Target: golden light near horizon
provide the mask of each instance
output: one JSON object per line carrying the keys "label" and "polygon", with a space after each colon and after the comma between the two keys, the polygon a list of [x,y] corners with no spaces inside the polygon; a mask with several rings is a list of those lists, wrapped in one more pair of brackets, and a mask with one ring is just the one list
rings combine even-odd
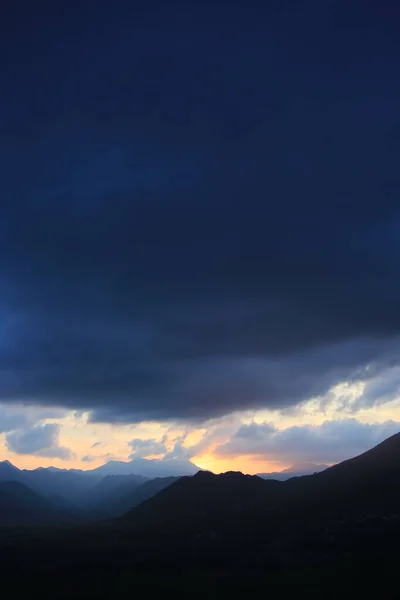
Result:
{"label": "golden light near horizon", "polygon": [[[211,422],[205,427],[189,427],[168,423],[146,422],[133,425],[127,424],[114,424],[91,422],[89,413],[63,412],[55,412],[53,416],[41,419],[41,423],[56,423],[59,427],[58,445],[70,449],[72,455],[66,460],[31,454],[19,454],[11,451],[5,441],[5,434],[0,436],[0,460],[7,459],[20,468],[34,468],[53,465],[62,468],[92,469],[112,459],[128,461],[132,451],[130,444],[133,439],[165,441],[166,452],[172,452],[176,443],[180,444],[183,452],[187,449],[192,461],[201,468],[218,473],[231,470],[249,473],[280,471],[290,466],[295,461],[281,460],[277,457],[257,454],[227,457],[218,455],[216,448],[231,438],[242,424],[257,424],[270,423],[280,432],[292,427],[311,426],[319,427],[326,421],[354,418],[360,423],[368,425],[392,421],[400,423],[400,399],[396,398],[390,401],[370,406],[356,405],[363,393],[363,384],[344,382],[333,387],[327,398],[313,398],[293,409],[277,411],[261,410],[230,416]],[[30,407],[29,413],[33,423],[41,414],[41,409]],[[149,451],[147,458],[162,459],[165,453]]]}
{"label": "golden light near horizon", "polygon": [[290,464],[284,464],[267,460],[259,456],[249,456],[237,457],[234,459],[224,459],[216,457],[211,454],[203,454],[203,455],[192,459],[195,464],[202,469],[211,471],[217,474],[229,471],[239,471],[245,474],[251,474],[277,472],[285,469],[291,466]]}

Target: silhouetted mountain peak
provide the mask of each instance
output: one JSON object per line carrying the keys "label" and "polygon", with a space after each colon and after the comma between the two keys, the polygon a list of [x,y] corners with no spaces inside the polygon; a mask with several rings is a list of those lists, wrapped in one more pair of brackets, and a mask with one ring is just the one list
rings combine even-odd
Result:
{"label": "silhouetted mountain peak", "polygon": [[323,473],[349,473],[360,476],[370,476],[374,475],[378,472],[382,474],[395,471],[400,471],[400,432],[388,438],[373,448],[355,457],[333,466]]}
{"label": "silhouetted mountain peak", "polygon": [[186,528],[195,529],[199,526],[203,527],[210,516],[217,519],[239,512],[258,509],[264,505],[268,491],[276,482],[267,482],[256,476],[246,475],[240,472],[231,471],[218,475],[208,471],[200,471],[195,476],[183,477],[127,514],[124,518],[125,523],[141,528],[148,526],[152,528]]}
{"label": "silhouetted mountain peak", "polygon": [[7,459],[5,460],[0,462],[0,465],[5,465],[3,466],[9,467],[16,471],[19,471],[19,469],[15,466],[8,460]]}
{"label": "silhouetted mountain peak", "polygon": [[194,476],[193,474],[193,479],[200,480],[206,480],[211,479],[214,477],[216,477],[216,475],[210,471],[200,470],[202,471],[198,471]]}
{"label": "silhouetted mountain peak", "polygon": [[10,462],[7,460],[0,462],[0,481],[15,480],[20,478],[21,471]]}
{"label": "silhouetted mountain peak", "polygon": [[362,455],[361,456],[376,454],[385,454],[388,458],[389,454],[391,457],[393,453],[400,454],[400,431],[385,440],[373,448]]}
{"label": "silhouetted mountain peak", "polygon": [[[212,523],[214,528],[220,523],[233,528],[236,519],[240,514],[240,519],[272,519],[272,515],[280,515],[281,519],[301,519],[303,515],[317,520],[367,514],[372,511],[383,515],[394,510],[400,497],[400,434],[397,434],[364,454],[312,475],[301,477],[293,477],[287,481],[265,480],[260,477],[231,471],[217,475],[207,471],[201,471],[191,477],[183,477],[126,515],[126,523],[130,523],[136,527],[168,528],[172,531],[185,527],[189,530],[201,530]],[[380,492],[385,489],[385,498]]]}
{"label": "silhouetted mountain peak", "polygon": [[226,480],[239,481],[237,482],[257,477],[254,475],[244,474],[240,471],[229,471],[219,474],[215,474],[210,471],[199,471],[191,478],[193,479],[203,481],[214,480],[218,479],[228,481]]}
{"label": "silhouetted mountain peak", "polygon": [[245,474],[240,471],[228,471],[226,472],[221,474],[222,477],[226,479],[236,480],[237,481],[242,480],[247,480],[252,479],[258,477],[255,475]]}

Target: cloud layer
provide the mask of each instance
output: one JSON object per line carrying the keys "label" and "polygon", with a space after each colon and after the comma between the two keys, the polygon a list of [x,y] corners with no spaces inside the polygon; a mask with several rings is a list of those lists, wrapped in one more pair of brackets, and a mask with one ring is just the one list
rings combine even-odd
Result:
{"label": "cloud layer", "polygon": [[6,444],[8,449],[12,452],[24,455],[32,455],[50,458],[58,458],[64,460],[72,459],[73,453],[67,448],[61,447],[58,442],[60,427],[58,424],[44,423],[39,423],[30,428],[13,430],[6,434]]}
{"label": "cloud layer", "polygon": [[[224,3],[187,3],[177,17],[158,2],[136,15],[134,9],[98,8],[89,36],[85,11],[68,20],[59,11],[32,17],[30,28],[41,35],[27,38],[24,24],[11,15],[3,24],[1,61],[15,55],[15,64],[1,70],[7,74],[0,107],[7,120],[0,148],[4,175],[0,184],[3,217],[0,226],[0,354],[1,400],[57,405],[91,411],[93,421],[202,420],[245,409],[287,407],[324,392],[341,380],[369,380],[398,364],[400,327],[400,238],[398,149],[400,85],[398,76],[399,38],[388,34],[398,16],[393,3],[382,2],[372,10],[363,2],[339,2],[259,3],[251,10],[240,1],[227,10]],[[52,435],[49,428],[7,436],[13,448],[35,448],[34,439]],[[388,391],[376,388],[369,396],[371,404]]]}
{"label": "cloud layer", "polygon": [[400,431],[400,422],[389,421],[379,424],[367,424],[361,423],[354,418],[334,421],[327,421],[319,426],[313,425],[295,426],[280,430],[268,423],[242,425],[231,439],[218,447],[215,451],[216,456],[233,458],[239,456],[249,455],[273,461],[278,460],[284,464],[319,463],[333,464],[365,452],[388,437]]}

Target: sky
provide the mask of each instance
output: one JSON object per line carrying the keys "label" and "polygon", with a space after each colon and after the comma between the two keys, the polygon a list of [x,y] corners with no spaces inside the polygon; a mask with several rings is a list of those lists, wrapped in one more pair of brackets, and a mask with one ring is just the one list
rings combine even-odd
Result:
{"label": "sky", "polygon": [[400,7],[391,0],[288,0],[84,1],[64,3],[23,1],[0,8],[0,164],[0,457],[21,467],[56,466],[90,469],[112,459],[143,457],[185,458],[216,472],[234,469],[252,473],[282,469],[294,463],[332,464],[359,453],[400,430],[400,214],[399,210],[400,88]]}

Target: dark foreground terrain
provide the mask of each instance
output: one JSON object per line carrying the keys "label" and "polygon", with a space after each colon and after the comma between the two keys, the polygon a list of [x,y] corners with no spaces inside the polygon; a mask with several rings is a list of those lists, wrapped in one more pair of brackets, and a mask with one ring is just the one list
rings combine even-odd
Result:
{"label": "dark foreground terrain", "polygon": [[139,540],[116,539],[116,532],[92,533],[89,540],[86,531],[64,534],[59,538],[47,532],[23,533],[22,538],[3,541],[1,560],[2,585],[13,590],[16,598],[26,594],[39,593],[41,598],[113,598],[157,593],[171,593],[176,597],[213,598],[231,596],[236,593],[250,597],[262,596],[275,598],[289,593],[298,598],[351,598],[360,594],[369,598],[400,598],[398,586],[398,538],[400,530],[397,525],[389,531],[378,523],[370,523],[367,528],[355,526],[343,531],[343,538],[333,543],[318,539],[282,544],[278,552],[257,543],[254,547],[246,540],[245,549],[240,549],[239,543],[232,548],[227,545],[199,542],[186,538],[179,539]]}
{"label": "dark foreground terrain", "polygon": [[276,597],[285,594],[298,598],[400,597],[397,575],[400,553],[400,438],[399,434],[361,456],[311,476],[294,478],[284,482],[231,473],[218,476],[203,472],[191,477],[183,477],[120,517],[92,524],[67,524],[2,528],[0,541],[2,584],[16,596],[22,593],[39,593],[41,598],[114,598],[156,593],[170,593],[180,597],[216,597],[240,594],[249,597]]}

